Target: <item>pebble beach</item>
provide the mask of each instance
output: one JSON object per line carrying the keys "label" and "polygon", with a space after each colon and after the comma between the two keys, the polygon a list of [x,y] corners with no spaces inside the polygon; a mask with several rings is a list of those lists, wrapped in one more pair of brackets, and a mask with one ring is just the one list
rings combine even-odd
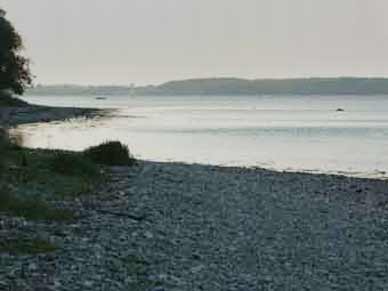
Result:
{"label": "pebble beach", "polygon": [[179,290],[383,290],[388,290],[388,182],[381,180],[361,179],[338,176],[275,172],[267,170],[139,161],[134,167],[115,167],[109,169],[109,182],[97,192],[74,201],[60,202],[57,206],[75,210],[78,220],[70,224],[29,222],[19,218],[1,217],[1,235],[11,236],[15,230],[31,237],[39,233],[59,245],[59,250],[53,253],[36,256],[24,256],[0,255],[0,290]]}

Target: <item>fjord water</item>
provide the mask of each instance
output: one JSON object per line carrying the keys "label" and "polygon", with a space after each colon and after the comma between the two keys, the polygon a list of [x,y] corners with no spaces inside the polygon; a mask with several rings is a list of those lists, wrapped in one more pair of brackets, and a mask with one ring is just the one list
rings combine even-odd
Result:
{"label": "fjord water", "polygon": [[[161,161],[173,161],[234,166],[255,166],[279,170],[333,173],[367,177],[386,177],[388,170],[388,96],[173,96],[142,97],[120,96],[106,96],[106,100],[97,100],[95,96],[28,96],[23,99],[32,103],[56,106],[67,106],[117,109],[111,117],[91,120],[77,119],[64,122],[43,123],[22,126],[17,129],[24,134],[24,141],[27,146],[36,147],[80,150],[106,140],[119,140],[127,144],[135,156],[142,159]],[[343,108],[345,112],[338,112],[337,108]]]}

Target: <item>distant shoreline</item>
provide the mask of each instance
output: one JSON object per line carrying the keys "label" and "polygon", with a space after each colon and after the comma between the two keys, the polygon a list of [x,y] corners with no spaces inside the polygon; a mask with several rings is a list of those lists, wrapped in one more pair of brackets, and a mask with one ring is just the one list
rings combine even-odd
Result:
{"label": "distant shoreline", "polygon": [[39,85],[34,88],[27,90],[27,95],[36,96],[55,96],[78,95],[105,96],[119,95],[138,96],[188,96],[192,95],[213,96],[246,96],[269,95],[335,95],[388,95],[388,79],[382,78],[350,78],[324,78],[278,79],[257,79],[255,80],[232,78],[193,79],[172,81],[162,84],[136,87],[137,86],[117,86],[113,85],[103,86],[86,86],[66,84],[58,85]]}

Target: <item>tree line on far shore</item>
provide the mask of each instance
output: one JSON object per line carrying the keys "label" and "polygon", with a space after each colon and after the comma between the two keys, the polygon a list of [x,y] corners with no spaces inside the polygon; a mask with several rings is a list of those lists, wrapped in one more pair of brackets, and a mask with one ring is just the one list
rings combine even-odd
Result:
{"label": "tree line on far shore", "polygon": [[25,92],[31,95],[45,96],[87,95],[96,96],[124,95],[145,96],[217,96],[239,96],[278,95],[388,95],[388,79],[382,78],[361,78],[343,77],[341,78],[315,78],[293,79],[264,79],[252,80],[233,78],[224,78],[196,79],[173,81],[155,86],[134,87],[130,86],[89,86],[67,85],[38,85],[33,88],[29,89]]}

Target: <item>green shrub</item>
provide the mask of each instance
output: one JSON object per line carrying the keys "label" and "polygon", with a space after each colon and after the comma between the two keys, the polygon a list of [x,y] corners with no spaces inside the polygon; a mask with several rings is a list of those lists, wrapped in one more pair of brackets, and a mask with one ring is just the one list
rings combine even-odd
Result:
{"label": "green shrub", "polygon": [[111,166],[125,166],[134,164],[134,159],[131,155],[127,146],[117,141],[110,141],[101,144],[97,146],[91,147],[84,151],[84,155],[92,160],[97,163],[106,165]]}
{"label": "green shrub", "polygon": [[53,156],[50,161],[50,169],[55,172],[63,175],[72,176],[79,176],[94,177],[99,175],[99,167],[92,161],[87,157],[81,154],[76,153],[60,152],[56,152]]}

